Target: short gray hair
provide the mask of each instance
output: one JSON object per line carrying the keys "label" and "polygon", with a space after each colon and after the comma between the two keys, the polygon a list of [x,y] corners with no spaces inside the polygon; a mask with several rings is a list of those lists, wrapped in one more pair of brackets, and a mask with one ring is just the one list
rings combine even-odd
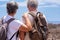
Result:
{"label": "short gray hair", "polygon": [[36,0],[28,0],[27,5],[27,6],[36,7],[37,9],[38,5],[38,1]]}

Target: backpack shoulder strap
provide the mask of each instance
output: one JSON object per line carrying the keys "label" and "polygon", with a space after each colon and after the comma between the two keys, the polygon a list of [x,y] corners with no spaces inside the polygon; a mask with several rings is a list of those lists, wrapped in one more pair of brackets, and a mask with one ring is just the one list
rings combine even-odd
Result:
{"label": "backpack shoulder strap", "polygon": [[[15,32],[9,40],[12,40],[12,38],[16,35],[16,40],[17,40],[18,32],[20,31],[18,30],[17,32]],[[17,35],[16,34],[17,34]]]}
{"label": "backpack shoulder strap", "polygon": [[[16,19],[14,18],[12,18],[5,22],[6,24],[7,22],[6,32],[8,32],[8,27],[10,23],[14,20]],[[7,34],[6,33],[6,35],[7,35]],[[7,36],[6,37],[7,39]]]}
{"label": "backpack shoulder strap", "polygon": [[6,30],[8,31],[8,27],[10,23],[14,20],[16,19],[12,18],[10,19],[4,23],[8,23],[7,24]]}
{"label": "backpack shoulder strap", "polygon": [[9,25],[9,23],[13,21],[14,20],[16,19],[14,18],[9,19],[6,23]]}
{"label": "backpack shoulder strap", "polygon": [[37,25],[35,19],[36,18],[37,20],[36,16],[37,18],[38,12],[35,17],[33,14],[29,13],[33,18],[34,19],[34,23],[36,30],[37,31],[39,36],[40,36],[40,32],[38,30]]}
{"label": "backpack shoulder strap", "polygon": [[37,12],[37,16],[40,20],[40,22],[41,22],[43,26],[47,26],[47,22],[44,16],[41,12]]}
{"label": "backpack shoulder strap", "polygon": [[[14,18],[10,18],[9,20],[4,23],[8,23],[6,24],[10,25],[8,24],[14,20],[16,19]],[[2,24],[5,24],[3,23],[4,17],[4,16],[0,19],[2,20]]]}
{"label": "backpack shoulder strap", "polygon": [[32,13],[27,13],[30,14],[33,18],[37,17]]}

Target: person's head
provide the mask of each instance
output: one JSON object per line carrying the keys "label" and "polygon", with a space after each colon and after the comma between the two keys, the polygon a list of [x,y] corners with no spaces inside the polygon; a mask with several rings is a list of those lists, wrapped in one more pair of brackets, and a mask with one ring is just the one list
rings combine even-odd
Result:
{"label": "person's head", "polygon": [[8,15],[10,15],[14,16],[18,8],[18,6],[16,2],[8,2],[7,5],[7,11]]}
{"label": "person's head", "polygon": [[27,5],[29,11],[33,11],[37,9],[38,5],[38,4],[37,0],[28,0]]}

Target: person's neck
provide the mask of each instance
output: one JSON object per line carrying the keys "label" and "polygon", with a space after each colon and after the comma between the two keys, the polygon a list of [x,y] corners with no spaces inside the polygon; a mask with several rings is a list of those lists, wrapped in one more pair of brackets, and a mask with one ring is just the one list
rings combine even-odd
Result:
{"label": "person's neck", "polygon": [[14,15],[10,14],[7,15],[14,17]]}
{"label": "person's neck", "polygon": [[36,11],[38,10],[29,10],[29,12]]}

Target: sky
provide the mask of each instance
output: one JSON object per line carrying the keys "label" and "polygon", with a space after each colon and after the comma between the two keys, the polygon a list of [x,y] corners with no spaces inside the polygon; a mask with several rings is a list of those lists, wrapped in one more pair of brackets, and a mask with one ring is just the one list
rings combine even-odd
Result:
{"label": "sky", "polygon": [[[53,21],[59,21],[60,23],[60,0],[38,0],[39,5],[38,6],[38,11],[42,12],[46,17],[46,18],[48,22]],[[6,6],[7,2],[13,1],[18,2],[19,8],[16,15],[15,14],[15,18],[19,19],[20,20],[23,14],[28,11],[26,4],[27,4],[27,0],[0,0],[0,18],[6,15],[7,15]]]}

